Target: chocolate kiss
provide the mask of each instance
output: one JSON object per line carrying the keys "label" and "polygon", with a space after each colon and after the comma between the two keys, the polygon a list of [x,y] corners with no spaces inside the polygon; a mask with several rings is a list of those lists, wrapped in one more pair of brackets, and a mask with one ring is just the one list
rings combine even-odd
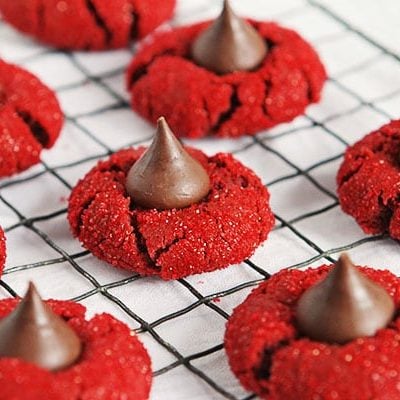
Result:
{"label": "chocolate kiss", "polygon": [[18,358],[35,364],[43,368],[53,371],[62,369],[74,363],[78,358],[81,352],[81,344],[80,340],[76,334],[62,318],[52,312],[49,306],[44,303],[40,297],[34,285],[30,283],[29,288],[25,296],[20,303],[11,314],[0,320],[0,357]]}
{"label": "chocolate kiss", "polygon": [[255,69],[261,64],[267,54],[268,48],[266,42],[256,30],[246,21],[235,14],[227,0],[225,0],[223,10],[220,16],[203,32],[196,39],[192,46],[191,53],[194,60],[197,64],[219,74],[230,73],[236,71],[246,71]]}
{"label": "chocolate kiss", "polygon": [[158,121],[157,132],[151,145],[136,163],[132,167],[127,176],[126,183],[126,189],[135,204],[145,208],[155,208],[159,210],[181,208],[191,205],[203,199],[208,193],[210,189],[210,179],[202,165],[187,153],[170,129],[165,119],[161,117]]}
{"label": "chocolate kiss", "polygon": [[394,301],[384,288],[364,276],[352,263],[347,255],[343,254],[324,280],[306,290],[299,300],[297,308],[297,320],[300,331],[311,339],[324,342],[343,343],[361,337],[372,336],[380,329],[386,327],[393,317],[395,309]]}

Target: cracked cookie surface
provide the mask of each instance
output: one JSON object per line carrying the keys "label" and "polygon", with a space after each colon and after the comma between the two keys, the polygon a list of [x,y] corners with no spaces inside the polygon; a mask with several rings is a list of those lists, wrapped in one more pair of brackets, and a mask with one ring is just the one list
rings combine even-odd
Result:
{"label": "cracked cookie surface", "polygon": [[190,48],[196,37],[207,27],[209,23],[202,23],[156,34],[135,56],[127,72],[127,84],[132,96],[132,108],[144,117],[154,123],[161,116],[165,116],[176,135],[196,138],[211,135],[222,137],[236,137],[246,134],[254,134],[261,130],[270,128],[280,123],[289,121],[302,114],[308,105],[319,100],[322,87],[326,79],[326,72],[316,52],[296,32],[281,27],[273,23],[251,22],[268,43],[270,50],[261,66],[252,72],[236,72],[224,75],[218,75],[194,63],[190,56]]}
{"label": "cracked cookie surface", "polygon": [[397,312],[394,320],[387,328],[379,330],[374,336],[355,339],[343,345],[331,344],[310,340],[300,334],[295,319],[297,303],[304,291],[324,278],[332,267],[325,265],[303,271],[297,270],[285,270],[278,273],[262,284],[251,293],[245,301],[236,308],[228,322],[225,337],[225,347],[231,368],[245,388],[258,394],[262,399],[279,400],[317,399],[321,400],[344,399],[349,400],[394,399],[399,397],[400,355],[399,349],[400,343],[400,279],[388,271],[362,267],[358,269],[369,278],[385,288],[394,300]]}
{"label": "cracked cookie surface", "polygon": [[98,50],[110,48],[118,48],[127,46],[130,41],[143,37],[152,31],[162,23],[171,17],[177,0],[63,0],[0,0],[0,10],[5,20],[18,29],[48,44],[65,49]]}
{"label": "cracked cookie surface", "polygon": [[43,148],[51,148],[60,134],[63,122],[63,115],[54,93],[32,74],[16,66],[0,60],[0,177],[8,176],[27,169],[40,161],[40,154]]}
{"label": "cracked cookie surface", "polygon": [[[130,332],[129,327],[108,314],[102,314],[96,315],[90,320],[85,319],[85,307],[71,301],[48,300],[47,303],[55,313],[64,319],[77,334],[83,343],[83,350],[77,362],[71,366],[56,372],[51,372],[28,362],[14,358],[0,358],[0,400],[20,399],[29,400],[45,399],[50,400],[102,400],[111,399],[148,400],[152,379],[151,362],[147,352],[137,337]],[[12,312],[19,302],[19,299],[0,300],[0,320]]]}
{"label": "cracked cookie surface", "polygon": [[123,150],[113,155],[108,160],[101,162],[84,177],[73,190],[69,202],[68,218],[74,235],[78,237],[84,246],[99,258],[106,261],[114,266],[138,272],[143,275],[157,275],[166,280],[180,278],[188,275],[216,270],[242,261],[251,255],[257,246],[265,240],[274,223],[274,218],[268,203],[270,195],[257,176],[230,155],[221,153],[209,158],[198,150],[186,148],[189,153],[202,164],[210,176],[211,190],[207,197],[200,202],[185,208],[160,211],[136,207],[127,194],[125,187],[126,176],[132,165],[139,159],[145,148]]}
{"label": "cracked cookie surface", "polygon": [[400,121],[392,121],[392,122],[371,133],[346,150],[344,159],[337,176],[337,180],[339,200],[343,211],[352,216],[366,233],[372,234],[389,233],[392,238],[400,240]]}

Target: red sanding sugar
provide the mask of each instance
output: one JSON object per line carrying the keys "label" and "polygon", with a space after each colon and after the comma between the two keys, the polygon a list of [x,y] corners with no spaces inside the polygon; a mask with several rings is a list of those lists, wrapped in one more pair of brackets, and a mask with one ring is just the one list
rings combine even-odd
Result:
{"label": "red sanding sugar", "polygon": [[376,234],[388,232],[393,239],[400,239],[400,182],[399,178],[400,170],[400,121],[392,121],[392,122],[371,133],[347,149],[344,160],[337,175],[337,179],[339,200],[343,211],[354,217],[365,233]]}
{"label": "red sanding sugar", "polygon": [[70,0],[66,1],[54,0],[20,0],[16,1],[0,0],[0,10],[5,20],[18,29],[44,42],[57,47],[67,49],[97,50],[124,47],[128,45],[131,40],[143,37],[152,31],[163,22],[171,17],[177,0]]}
{"label": "red sanding sugar", "polygon": [[[343,345],[331,344],[313,341],[301,336],[296,325],[295,311],[298,300],[304,291],[326,276],[331,267],[323,266],[305,271],[287,270],[280,272],[254,290],[244,302],[235,309],[228,323],[225,338],[225,346],[231,368],[245,388],[258,394],[261,398],[271,400],[294,400],[305,399],[332,400],[336,399],[357,400],[365,400],[376,399],[387,400],[400,398],[400,320],[397,316],[389,327],[378,331],[375,336],[356,339]],[[400,279],[388,271],[381,271],[361,266],[360,271],[385,288],[395,301],[397,311],[400,307]]]}
{"label": "red sanding sugar", "polygon": [[164,116],[177,136],[186,136],[194,138],[210,135],[236,137],[246,134],[254,134],[261,130],[270,128],[282,122],[287,122],[304,113],[306,106],[319,100],[322,87],[326,79],[326,72],[318,56],[311,46],[295,32],[281,27],[273,23],[251,22],[270,45],[270,51],[261,66],[254,72],[236,72],[224,75],[218,75],[195,64],[190,57],[190,48],[196,36],[208,26],[208,22],[156,34],[135,56],[128,70],[127,83],[132,96],[132,108],[150,121],[155,122],[160,116]]}
{"label": "red sanding sugar", "polygon": [[53,400],[68,400],[73,398],[69,392],[65,392],[57,383],[57,381],[51,373],[36,366],[17,359],[0,359],[0,400],[36,400],[40,399]]}
{"label": "red sanding sugar", "polygon": [[143,275],[157,275],[164,279],[176,279],[193,274],[211,271],[241,262],[252,254],[257,246],[265,240],[274,223],[274,218],[269,207],[269,194],[257,176],[230,155],[221,153],[209,158],[198,150],[188,149],[189,153],[201,163],[209,174],[211,182],[211,189],[207,197],[202,201],[186,208],[161,211],[136,207],[131,201],[125,190],[125,180],[130,168],[143,152],[144,148],[120,151],[95,167],[77,184],[70,196],[68,218],[74,234],[97,257],[115,266],[137,272]]}
{"label": "red sanding sugar", "polygon": [[[51,372],[21,360],[6,358],[0,359],[0,400],[103,400],[119,399],[134,400],[148,400],[152,378],[151,364],[150,359],[145,349],[136,336],[132,334],[126,325],[107,314],[97,315],[90,320],[85,320],[85,307],[73,302],[49,300],[47,302],[55,313],[63,317],[79,336],[83,344],[83,351],[79,360],[73,365],[61,371]],[[19,300],[0,300],[0,318],[6,316],[15,308]]]}
{"label": "red sanding sugar", "polygon": [[32,74],[18,67],[0,60],[0,177],[8,176],[26,169],[39,162],[42,149],[52,147],[59,135],[63,124],[63,115],[54,93]]}

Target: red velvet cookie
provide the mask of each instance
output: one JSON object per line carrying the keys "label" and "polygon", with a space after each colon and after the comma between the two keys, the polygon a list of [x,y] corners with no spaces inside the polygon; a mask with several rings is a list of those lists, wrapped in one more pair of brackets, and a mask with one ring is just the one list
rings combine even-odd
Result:
{"label": "red velvet cookie", "polygon": [[0,226],[0,276],[1,276],[4,266],[6,259],[6,239],[3,231]]}
{"label": "red velvet cookie", "polygon": [[388,232],[393,239],[400,239],[399,175],[400,171],[400,121],[392,121],[392,122],[371,133],[347,149],[344,160],[337,175],[337,179],[339,200],[343,211],[354,217],[365,233],[374,234]]}
{"label": "red velvet cookie", "polygon": [[[150,360],[146,351],[136,336],[132,335],[128,327],[108,314],[97,315],[92,320],[85,320],[85,307],[74,302],[50,300],[46,302],[54,312],[64,318],[79,336],[83,343],[83,351],[78,362],[67,368],[57,372],[51,372],[30,363],[14,358],[0,358],[0,400],[36,400],[40,399],[59,400],[107,400],[111,399],[142,400],[148,399],[152,379]],[[0,300],[0,319],[5,317],[15,308],[19,301],[15,299]]]}
{"label": "red velvet cookie", "polygon": [[207,272],[240,262],[251,255],[257,246],[265,240],[274,223],[274,218],[268,205],[269,194],[257,176],[230,155],[221,153],[209,158],[198,150],[186,149],[192,156],[201,163],[209,175],[211,183],[211,191],[203,200],[185,208],[160,211],[156,209],[144,209],[136,206],[127,194],[125,187],[127,173],[145,150],[145,148],[121,150],[108,160],[101,162],[86,175],[74,189],[70,197],[68,218],[74,234],[97,257],[108,262],[114,266],[137,272],[143,275],[157,275],[164,279],[176,279],[192,274]]}
{"label": "red velvet cookie", "polygon": [[171,17],[175,6],[175,0],[115,0],[111,1],[101,0],[66,0],[62,1],[56,0],[0,0],[0,10],[5,20],[21,31],[33,36],[40,40],[53,46],[65,49],[100,50],[110,48],[126,47],[131,40],[143,37],[152,31],[163,22]]}
{"label": "red velvet cookie", "polygon": [[23,171],[40,161],[40,154],[43,148],[49,148],[53,146],[60,133],[63,122],[63,115],[54,93],[32,74],[14,65],[8,64],[0,60],[0,177],[7,176]]}
{"label": "red velvet cookie", "polygon": [[394,320],[387,328],[379,330],[374,336],[355,339],[342,345],[313,341],[301,335],[296,322],[296,309],[299,298],[306,290],[324,278],[330,270],[331,266],[323,266],[305,271],[293,270],[285,270],[277,274],[254,290],[244,302],[235,309],[228,323],[225,338],[225,345],[232,370],[246,388],[269,400],[288,400],[311,399],[327,400],[336,399],[356,400],[383,399],[397,399],[400,395],[400,322],[398,315],[400,304],[400,279],[388,271],[381,271],[363,267],[359,269],[366,276],[386,289],[394,301],[397,312]]}
{"label": "red velvet cookie", "polygon": [[132,108],[148,120],[155,122],[159,116],[165,116],[176,135],[195,138],[210,135],[221,137],[236,137],[247,134],[252,134],[280,123],[289,121],[302,114],[308,105],[319,100],[322,87],[326,78],[326,72],[318,56],[308,43],[295,32],[281,27],[273,23],[251,22],[259,33],[270,45],[270,49],[261,66],[250,72],[236,72],[219,75],[195,64],[190,57],[190,48],[195,39],[210,24],[206,22],[158,34],[138,52],[129,68],[127,75],[127,83],[132,96]]}

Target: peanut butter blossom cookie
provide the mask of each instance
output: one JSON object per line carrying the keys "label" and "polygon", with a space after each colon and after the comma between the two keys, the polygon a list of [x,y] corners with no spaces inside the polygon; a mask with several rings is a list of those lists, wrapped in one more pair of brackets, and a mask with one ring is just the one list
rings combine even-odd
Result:
{"label": "peanut butter blossom cookie", "polygon": [[124,150],[113,155],[107,160],[101,162],[84,177],[73,190],[69,202],[68,218],[74,234],[94,255],[114,266],[137,272],[143,275],[157,275],[164,279],[176,279],[192,274],[210,271],[240,262],[251,255],[257,246],[265,240],[274,223],[274,218],[269,207],[269,194],[258,177],[229,154],[220,153],[210,157],[192,148],[183,148],[170,130],[165,120],[160,118],[156,135],[150,147]]}
{"label": "peanut butter blossom cookie", "polygon": [[244,302],[235,309],[228,323],[225,338],[225,345],[231,368],[246,389],[256,392],[262,399],[287,400],[312,399],[326,400],[339,399],[353,400],[396,399],[400,397],[400,279],[388,271],[354,266],[346,255],[342,255],[336,264],[303,271],[295,270],[283,270],[254,290]]}
{"label": "peanut butter blossom cookie", "polygon": [[371,133],[347,149],[343,162],[338,172],[337,179],[339,200],[343,211],[352,216],[366,233],[372,234],[389,233],[392,238],[400,240],[400,205],[399,201],[400,187],[400,121],[392,121],[392,122]]}
{"label": "peanut butter blossom cookie", "polygon": [[8,176],[23,171],[40,161],[40,155],[42,150],[53,146],[60,133],[63,123],[63,115],[54,93],[32,74],[18,67],[0,60],[0,177]]}
{"label": "peanut butter blossom cookie", "polygon": [[111,399],[148,400],[151,383],[151,368],[149,356],[140,342],[130,331],[127,326],[107,314],[96,315],[92,320],[85,320],[85,308],[75,302],[50,300],[43,302],[31,283],[27,293],[22,300],[16,299],[0,300],[0,400],[36,400],[40,399],[53,400],[105,400]]}
{"label": "peanut butter blossom cookie", "polygon": [[152,122],[164,114],[177,136],[200,137],[211,135],[222,137],[236,137],[247,134],[252,134],[280,123],[289,121],[302,114],[308,105],[319,100],[322,87],[326,78],[325,70],[316,52],[295,32],[281,27],[274,23],[246,21],[235,15],[227,0],[222,13],[215,21],[187,26],[158,34],[137,53],[128,70],[127,77],[128,88],[132,95],[132,108]]}
{"label": "peanut butter blossom cookie", "polygon": [[35,0],[0,0],[0,10],[4,19],[21,31],[30,35],[45,43],[65,49],[100,50],[104,49],[124,47],[128,45],[130,41],[143,37],[152,31],[162,23],[171,17],[177,0]]}

